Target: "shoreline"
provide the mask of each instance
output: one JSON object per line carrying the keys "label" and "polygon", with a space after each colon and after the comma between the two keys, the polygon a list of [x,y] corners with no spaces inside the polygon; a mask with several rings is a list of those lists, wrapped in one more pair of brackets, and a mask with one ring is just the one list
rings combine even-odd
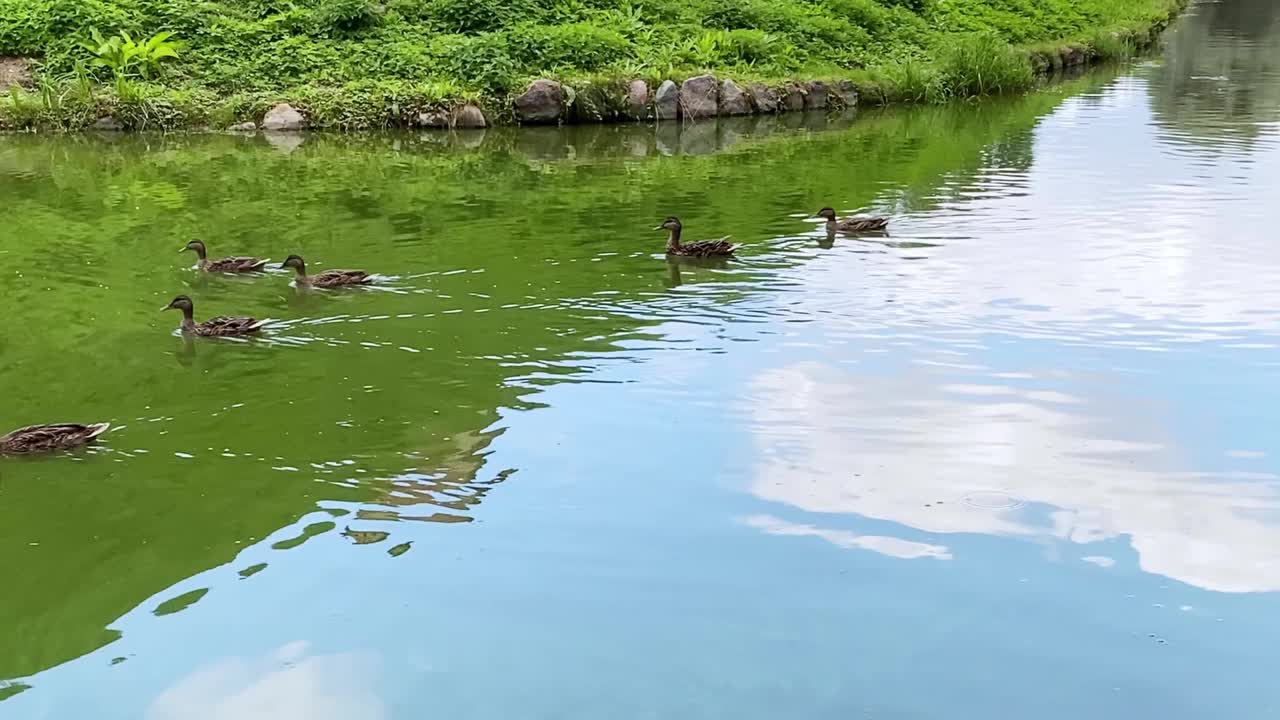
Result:
{"label": "shoreline", "polygon": [[[137,114],[114,98],[92,94],[84,106],[59,105],[51,108],[49,94],[9,87],[9,107],[0,105],[0,133],[58,133],[91,130],[107,132],[163,131],[257,133],[286,133],[310,130],[337,132],[397,129],[466,130],[500,126],[531,126],[655,122],[693,122],[701,119],[808,112],[845,112],[861,108],[931,103],[927,89],[903,87],[907,82],[856,70],[845,77],[765,81],[734,79],[729,73],[705,72],[686,77],[571,80],[546,77],[533,80],[521,91],[498,99],[460,98],[418,104],[401,102],[400,98],[379,97],[373,113],[351,113],[352,118],[329,122],[318,117],[343,105],[340,97],[320,97],[315,91],[277,94],[274,101],[259,100],[244,112],[215,121],[208,109],[180,108],[174,101],[181,91],[163,89],[169,94]],[[1065,41],[1007,50],[1020,63],[1028,65],[1033,88],[1059,74],[1148,52],[1159,43],[1162,34],[1185,10],[1190,0],[1180,0],[1145,28],[1105,31],[1097,35],[1108,42]],[[1026,87],[986,87],[978,73],[976,85],[946,99],[964,99],[1023,91]],[[36,102],[43,100],[44,114]]]}

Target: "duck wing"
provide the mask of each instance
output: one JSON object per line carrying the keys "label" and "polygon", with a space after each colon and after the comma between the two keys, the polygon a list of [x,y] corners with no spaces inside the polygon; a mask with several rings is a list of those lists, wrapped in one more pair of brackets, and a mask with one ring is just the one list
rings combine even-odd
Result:
{"label": "duck wing", "polygon": [[76,447],[88,443],[111,427],[108,423],[81,424],[75,423],[57,423],[29,426],[15,430],[0,438],[0,452],[11,453],[20,453],[43,452]]}
{"label": "duck wing", "polygon": [[196,333],[203,336],[227,336],[242,335],[255,333],[266,323],[251,317],[218,316],[205,321],[196,326]]}
{"label": "duck wing", "polygon": [[336,269],[324,271],[312,277],[311,282],[314,286],[323,287],[331,287],[367,284],[372,280],[368,272],[357,270],[346,270]]}
{"label": "duck wing", "polygon": [[860,216],[843,219],[838,223],[837,229],[843,232],[862,232],[882,230],[886,228],[889,221],[889,217],[873,216]]}
{"label": "duck wing", "polygon": [[733,255],[737,246],[730,242],[728,236],[715,240],[699,241],[681,246],[681,254],[693,257],[721,257]]}
{"label": "duck wing", "polygon": [[229,257],[209,262],[206,267],[206,271],[231,273],[244,272],[258,272],[263,270],[269,260],[250,257]]}

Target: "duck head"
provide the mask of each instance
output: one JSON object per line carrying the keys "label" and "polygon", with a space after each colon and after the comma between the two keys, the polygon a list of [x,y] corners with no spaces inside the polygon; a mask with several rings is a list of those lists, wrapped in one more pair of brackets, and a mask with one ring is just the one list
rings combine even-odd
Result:
{"label": "duck head", "polygon": [[201,239],[192,239],[178,252],[194,251],[200,259],[205,259],[207,251],[205,244]]}
{"label": "duck head", "polygon": [[836,212],[830,207],[824,207],[816,213],[815,217],[823,218],[829,221],[834,221],[836,218]]}
{"label": "duck head", "polygon": [[281,269],[293,268],[300,275],[305,275],[305,262],[298,254],[290,254],[281,265]]}
{"label": "duck head", "polygon": [[667,230],[673,232],[679,232],[682,227],[680,220],[674,216],[669,216],[658,226],[654,228],[655,231],[662,230]]}
{"label": "duck head", "polygon": [[162,308],[162,311],[177,309],[186,312],[190,312],[193,308],[192,300],[187,295],[179,295],[172,300],[169,304]]}

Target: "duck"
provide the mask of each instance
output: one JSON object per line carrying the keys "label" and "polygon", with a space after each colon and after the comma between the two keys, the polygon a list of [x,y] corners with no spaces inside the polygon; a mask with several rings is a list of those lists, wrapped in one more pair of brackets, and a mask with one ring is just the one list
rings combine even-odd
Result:
{"label": "duck", "polygon": [[70,449],[90,443],[110,428],[110,424],[103,422],[90,424],[62,423],[33,425],[17,429],[0,437],[0,454],[28,454]]}
{"label": "duck", "polygon": [[250,317],[236,317],[218,316],[197,324],[193,319],[193,304],[191,298],[185,295],[179,295],[161,310],[179,309],[183,314],[181,329],[183,333],[209,337],[216,336],[239,336],[257,333],[266,322]]}
{"label": "duck", "polygon": [[297,274],[298,285],[322,288],[329,288],[370,284],[372,278],[369,273],[359,270],[347,270],[337,269],[323,271],[315,275],[307,275],[305,261],[298,255],[292,254],[282,263],[281,268],[293,268]]}
{"label": "duck", "polygon": [[868,232],[885,230],[889,222],[889,218],[880,216],[856,216],[843,219],[838,219],[834,210],[829,207],[824,207],[814,216],[826,219],[825,227],[828,233],[833,234],[837,232],[850,233]]}
{"label": "duck", "polygon": [[681,221],[676,216],[669,216],[662,223],[653,230],[669,230],[669,237],[666,248],[666,255],[671,256],[698,257],[704,258],[711,257],[725,257],[732,256],[737,248],[735,244],[728,242],[728,236],[717,240],[707,240],[686,244],[682,244],[680,240],[682,229]]}
{"label": "duck", "polygon": [[180,252],[194,251],[198,258],[198,270],[214,273],[232,273],[261,272],[270,260],[251,257],[228,257],[211,261],[207,260],[207,249],[205,243],[199,239],[192,239]]}

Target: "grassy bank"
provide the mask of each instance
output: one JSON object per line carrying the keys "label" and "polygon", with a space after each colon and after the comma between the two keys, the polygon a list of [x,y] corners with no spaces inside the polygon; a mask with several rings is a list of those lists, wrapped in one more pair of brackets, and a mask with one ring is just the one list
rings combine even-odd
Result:
{"label": "grassy bank", "polygon": [[[472,100],[497,122],[510,117],[510,96],[534,77],[556,77],[576,86],[607,86],[630,79],[680,79],[710,70],[723,77],[779,83],[792,79],[845,79],[854,81],[864,99],[876,102],[930,101],[1026,89],[1034,82],[1035,71],[1062,61],[1066,44],[1089,58],[1120,56],[1145,43],[1179,9],[1180,0],[0,0],[0,56],[35,58],[30,83],[0,99],[0,124],[12,128],[81,128],[108,114],[127,127],[223,126],[260,117],[274,102],[287,101],[304,111],[312,127],[363,128],[413,125],[420,112]],[[95,28],[110,42],[121,30],[139,39],[170,32],[174,56],[126,60],[85,47]]]}

